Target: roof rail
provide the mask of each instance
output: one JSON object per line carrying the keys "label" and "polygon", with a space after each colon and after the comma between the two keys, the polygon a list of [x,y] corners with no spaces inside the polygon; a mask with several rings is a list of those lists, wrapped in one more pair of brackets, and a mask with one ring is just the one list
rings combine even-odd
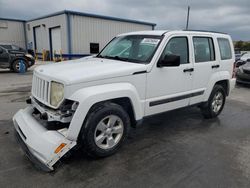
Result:
{"label": "roof rail", "polygon": [[228,33],[214,31],[204,30],[184,30],[182,31],[187,31],[200,32],[206,32],[215,33],[222,34],[226,34]]}

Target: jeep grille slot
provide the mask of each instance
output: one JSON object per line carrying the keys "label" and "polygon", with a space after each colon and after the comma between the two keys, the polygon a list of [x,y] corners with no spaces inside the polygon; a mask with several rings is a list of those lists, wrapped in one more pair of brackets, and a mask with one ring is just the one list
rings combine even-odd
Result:
{"label": "jeep grille slot", "polygon": [[35,75],[33,75],[32,88],[32,95],[41,102],[45,104],[49,104],[49,98],[50,82],[42,79]]}

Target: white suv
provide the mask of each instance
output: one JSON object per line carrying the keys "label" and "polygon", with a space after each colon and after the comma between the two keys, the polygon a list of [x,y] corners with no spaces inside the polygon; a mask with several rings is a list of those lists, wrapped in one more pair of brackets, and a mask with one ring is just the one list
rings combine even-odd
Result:
{"label": "white suv", "polygon": [[145,117],[175,109],[193,105],[199,106],[205,118],[213,118],[220,114],[224,106],[226,98],[235,85],[234,70],[234,50],[232,41],[229,35],[221,33],[196,31],[143,31],[118,35],[96,56],[72,61],[40,66],[35,69],[33,77],[32,90],[32,95],[27,102],[31,105],[17,112],[13,119],[17,137],[31,160],[45,170],[52,170],[55,163],[74,146],[81,144],[81,148],[90,155],[96,157],[103,157],[111,155],[119,149],[128,134],[130,126],[134,126]]}

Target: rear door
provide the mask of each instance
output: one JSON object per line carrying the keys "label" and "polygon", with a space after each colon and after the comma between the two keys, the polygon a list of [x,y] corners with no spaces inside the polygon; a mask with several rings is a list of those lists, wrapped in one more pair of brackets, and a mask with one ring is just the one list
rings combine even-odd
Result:
{"label": "rear door", "polygon": [[193,83],[192,87],[193,91],[197,93],[197,95],[192,97],[190,101],[191,106],[193,104],[198,103],[203,101],[205,91],[212,76],[217,70],[219,68],[219,64],[216,60],[215,50],[214,39],[212,36],[197,36],[193,35],[192,38],[193,57],[194,65],[193,79]]}

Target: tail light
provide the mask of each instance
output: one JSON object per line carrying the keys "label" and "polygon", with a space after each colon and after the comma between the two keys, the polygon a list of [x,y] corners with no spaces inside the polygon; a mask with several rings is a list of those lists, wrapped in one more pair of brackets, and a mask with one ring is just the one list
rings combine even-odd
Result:
{"label": "tail light", "polygon": [[236,63],[233,64],[232,78],[236,78]]}

